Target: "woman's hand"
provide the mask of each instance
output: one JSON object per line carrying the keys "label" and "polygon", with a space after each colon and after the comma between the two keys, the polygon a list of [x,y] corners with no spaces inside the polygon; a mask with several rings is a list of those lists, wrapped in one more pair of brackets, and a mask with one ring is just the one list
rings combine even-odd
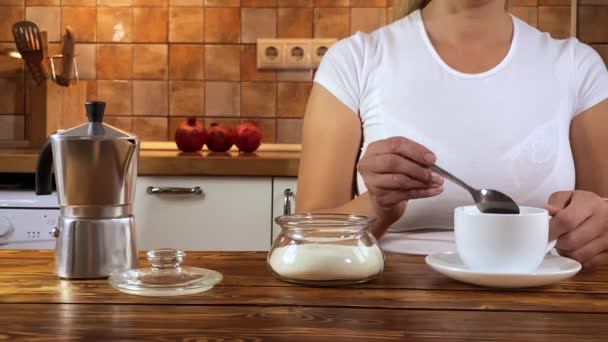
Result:
{"label": "woman's hand", "polygon": [[367,188],[378,219],[385,221],[395,221],[404,213],[406,200],[430,197],[438,195],[442,192],[444,179],[427,168],[436,162],[436,156],[425,147],[403,137],[394,137],[388,139],[377,141],[371,144],[357,166]]}
{"label": "woman's hand", "polygon": [[572,191],[556,192],[550,196],[547,209],[553,217],[550,222],[550,241],[557,238],[556,248],[560,254],[574,259],[582,263],[586,269],[608,264],[608,202],[589,191]]}

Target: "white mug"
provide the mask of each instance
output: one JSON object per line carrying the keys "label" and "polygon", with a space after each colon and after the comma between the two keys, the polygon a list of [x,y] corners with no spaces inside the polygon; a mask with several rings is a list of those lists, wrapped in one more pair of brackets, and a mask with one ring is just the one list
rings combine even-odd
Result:
{"label": "white mug", "polygon": [[550,217],[547,210],[539,208],[527,207],[520,207],[520,214],[483,214],[474,206],[457,207],[454,212],[455,226],[455,239],[458,252],[462,260],[471,270],[486,273],[527,273],[534,272],[542,262],[545,256],[555,246],[555,241],[548,243],[549,233],[549,221]]}

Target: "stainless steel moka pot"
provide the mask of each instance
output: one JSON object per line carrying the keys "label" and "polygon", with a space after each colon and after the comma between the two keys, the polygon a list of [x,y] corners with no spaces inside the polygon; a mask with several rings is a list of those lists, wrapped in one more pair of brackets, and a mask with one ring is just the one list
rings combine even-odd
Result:
{"label": "stainless steel moka pot", "polygon": [[39,157],[36,178],[36,193],[40,195],[52,193],[52,170],[54,166],[55,181],[61,209],[58,225],[54,232],[56,239],[55,263],[56,273],[60,278],[78,279],[105,278],[115,271],[135,268],[137,264],[137,252],[135,238],[133,207],[140,143],[137,137],[103,123],[105,102],[87,102],[85,106],[89,122],[79,126],[52,134],[43,146]]}

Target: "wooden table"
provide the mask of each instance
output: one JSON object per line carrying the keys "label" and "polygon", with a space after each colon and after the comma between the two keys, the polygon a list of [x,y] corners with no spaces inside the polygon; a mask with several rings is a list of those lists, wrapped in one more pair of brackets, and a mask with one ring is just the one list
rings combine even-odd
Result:
{"label": "wooden table", "polygon": [[570,280],[554,286],[534,289],[501,291],[466,285],[448,279],[430,270],[420,256],[388,255],[384,274],[380,279],[364,285],[347,288],[316,288],[291,285],[274,279],[266,268],[264,253],[188,253],[186,264],[218,270],[225,274],[223,283],[208,292],[190,296],[165,298],[130,296],[114,290],[105,280],[82,281],[59,280],[53,274],[53,254],[49,251],[0,251],[0,339],[7,337],[10,341],[66,340],[99,341],[110,340],[259,341],[404,341],[437,339],[444,341],[608,341],[608,268],[580,273]]}

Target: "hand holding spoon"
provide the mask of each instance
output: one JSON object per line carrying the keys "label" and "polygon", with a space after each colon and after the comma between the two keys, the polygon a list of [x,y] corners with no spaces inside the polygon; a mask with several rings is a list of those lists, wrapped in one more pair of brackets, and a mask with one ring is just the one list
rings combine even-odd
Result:
{"label": "hand holding spoon", "polygon": [[429,167],[435,172],[443,176],[447,179],[467,190],[472,196],[478,209],[483,213],[506,214],[519,214],[519,207],[515,202],[515,201],[505,194],[496,190],[486,189],[479,190],[472,187],[463,181],[436,165]]}

